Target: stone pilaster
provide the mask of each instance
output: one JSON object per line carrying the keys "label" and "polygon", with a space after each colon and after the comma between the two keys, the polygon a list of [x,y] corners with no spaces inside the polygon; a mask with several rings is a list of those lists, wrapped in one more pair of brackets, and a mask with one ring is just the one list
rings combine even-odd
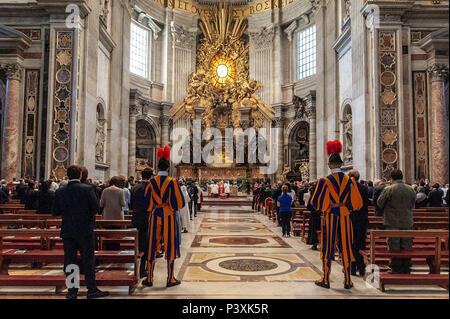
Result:
{"label": "stone pilaster", "polygon": [[19,117],[20,83],[22,78],[23,68],[17,63],[0,65],[0,68],[5,71],[7,78],[7,87],[6,98],[4,140],[2,167],[2,172],[3,178],[10,182],[14,177],[19,178],[19,167],[20,161],[18,156],[19,154]]}
{"label": "stone pilaster", "polygon": [[316,120],[316,91],[311,91],[305,96],[306,104],[306,113],[309,120],[309,126],[310,124],[309,131],[309,175],[310,181],[317,179],[317,150],[316,139],[317,135]]}
{"label": "stone pilaster", "polygon": [[129,130],[128,153],[128,176],[137,176],[135,175],[136,169],[136,117],[138,113],[138,109],[137,105],[130,105],[129,114]]}
{"label": "stone pilaster", "polygon": [[278,154],[278,166],[276,174],[276,178],[279,179],[282,177],[283,170],[284,166],[284,126],[285,122],[284,117],[281,116],[273,118],[273,127],[278,128],[277,148]]}
{"label": "stone pilaster", "polygon": [[449,134],[448,127],[448,111],[445,105],[445,100],[443,86],[448,81],[449,67],[443,64],[435,64],[428,69],[431,81],[431,159],[430,163],[431,169],[431,179],[433,183],[438,183],[441,185],[448,183],[449,179],[448,168],[449,170],[448,157],[448,138]]}

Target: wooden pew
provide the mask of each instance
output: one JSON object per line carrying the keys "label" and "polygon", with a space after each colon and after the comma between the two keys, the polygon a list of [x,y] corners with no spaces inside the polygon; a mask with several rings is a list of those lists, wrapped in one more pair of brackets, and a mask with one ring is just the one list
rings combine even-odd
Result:
{"label": "wooden pew", "polygon": [[[95,229],[105,229],[109,227],[117,227],[121,229],[127,229],[131,228],[131,220],[109,220],[97,219],[95,223]],[[121,248],[133,249],[134,238],[128,237],[112,237],[106,238],[100,237],[98,244],[99,250],[103,249],[105,243],[118,243],[122,244]],[[62,240],[58,237],[49,238],[49,242],[48,244],[50,249],[57,248],[62,248]],[[52,220],[48,219],[46,226],[49,227],[61,227],[62,221],[61,219],[54,219]]]}
{"label": "wooden pew", "polygon": [[[62,218],[58,216],[54,216],[50,214],[46,214],[26,213],[20,213],[22,214],[17,213],[13,214],[10,213],[6,214],[0,214],[0,220],[3,219],[43,219],[41,220],[48,219],[60,219]],[[131,221],[132,217],[131,215],[125,215],[124,218],[126,220]],[[102,220],[102,215],[96,215],[96,219],[98,220]],[[25,211],[28,212],[30,211]]]}
{"label": "wooden pew", "polygon": [[18,211],[19,210],[23,210],[25,206],[26,205],[20,204],[0,204],[0,212],[5,213],[14,213]]}
{"label": "wooden pew", "polygon": [[[440,221],[436,222],[433,221],[429,222],[415,222],[414,220],[414,224],[413,227],[415,230],[434,229],[444,229],[448,230],[449,228],[449,223],[444,221],[444,222]],[[371,229],[378,228],[376,229],[383,228],[384,228],[383,222],[384,221],[381,220],[377,221],[369,221],[369,228]]]}
{"label": "wooden pew", "polygon": [[[62,249],[62,241],[60,237],[48,237],[44,241],[39,238],[33,237],[10,237],[5,239],[4,247],[19,249],[43,249],[47,250],[52,249]],[[0,227],[3,226],[20,225],[30,227],[35,227],[44,229],[53,228],[60,228],[62,223],[62,219],[42,219],[44,220],[37,219],[25,220],[17,219],[7,220],[0,219]],[[97,219],[95,223],[95,228],[102,229],[109,227],[119,227],[123,229],[131,228],[131,220],[107,220]],[[130,237],[126,238],[119,237],[113,238],[107,238],[99,237],[99,249],[102,250],[104,242],[117,242],[123,244],[124,248],[133,249],[133,245],[134,239]]]}
{"label": "wooden pew", "polygon": [[301,207],[292,208],[293,216],[291,220],[291,228],[294,236],[303,236],[304,234],[303,221],[304,217],[302,216],[308,211],[305,206]]}
{"label": "wooden pew", "polygon": [[[42,237],[38,236],[34,237],[22,237],[11,236],[4,238],[3,248],[18,249],[25,249],[29,250],[36,249],[42,249],[45,245],[45,241]],[[7,227],[16,226],[24,227],[29,229],[33,228],[46,229],[46,222],[43,220],[22,220],[14,219],[10,220],[4,219],[0,219],[0,229],[7,229]]]}
{"label": "wooden pew", "polygon": [[[61,250],[34,250],[20,251],[12,249],[2,249],[3,238],[7,236],[29,237],[36,236],[40,236],[44,238],[59,236],[60,229],[26,229],[10,230],[0,229],[0,267],[1,271],[0,278],[0,286],[55,286],[57,292],[62,290],[65,285],[65,276],[39,276],[9,275],[7,270],[10,263],[64,263],[64,252]],[[93,231],[97,237],[134,237],[134,250],[132,253],[119,251],[95,251],[95,259],[104,263],[134,263],[134,275],[129,275],[125,272],[115,272],[106,271],[99,273],[96,279],[97,283],[101,286],[128,286],[130,294],[135,288],[139,275],[138,231],[134,229],[124,230],[100,230],[97,229]],[[84,284],[83,277],[81,277],[81,284]]]}
{"label": "wooden pew", "polygon": [[[448,238],[449,234],[448,230],[370,230],[370,247],[369,251],[360,251],[365,260],[366,265],[377,264],[378,258],[415,258],[426,259],[430,269],[430,275],[408,274],[397,274],[379,273],[380,287],[383,292],[385,291],[385,285],[389,284],[410,285],[438,285],[448,290],[449,280],[449,276],[444,274],[440,274],[441,262],[442,257],[446,257],[448,262],[448,251],[441,251],[441,243],[443,238]],[[407,238],[434,238],[435,242],[434,248],[429,250],[420,250],[414,249],[411,251],[403,251],[399,252],[384,250],[376,250],[375,239],[382,237],[392,237],[396,238],[400,237]]]}

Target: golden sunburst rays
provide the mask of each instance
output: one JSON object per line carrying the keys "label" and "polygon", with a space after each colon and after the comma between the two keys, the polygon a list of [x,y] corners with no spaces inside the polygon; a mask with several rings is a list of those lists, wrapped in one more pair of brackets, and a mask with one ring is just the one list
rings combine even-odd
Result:
{"label": "golden sunburst rays", "polygon": [[210,67],[213,71],[211,79],[212,84],[217,88],[221,88],[234,81],[236,74],[236,69],[234,60],[227,56],[217,54],[210,62]]}
{"label": "golden sunburst rays", "polygon": [[273,108],[262,101],[256,92],[262,84],[257,81],[251,81],[249,75],[249,44],[242,38],[247,26],[247,20],[237,16],[233,16],[233,7],[225,3],[221,3],[207,13],[201,16],[199,26],[203,34],[204,39],[197,47],[196,71],[189,75],[189,84],[186,90],[187,96],[172,107],[170,111],[174,122],[183,117],[187,120],[196,120],[197,109],[203,109],[201,116],[203,126],[207,128],[217,124],[216,113],[213,106],[215,100],[226,100],[232,104],[232,109],[223,114],[232,125],[236,128],[240,126],[241,108],[250,108],[250,123],[257,129],[262,126],[264,120],[272,120],[275,114]]}
{"label": "golden sunburst rays", "polygon": [[232,40],[241,38],[247,27],[247,21],[243,18],[233,16],[233,8],[228,4],[222,2],[212,9],[212,17],[207,13],[203,13],[200,17],[200,27],[202,32],[207,40],[212,43],[218,40],[223,43],[228,39]]}

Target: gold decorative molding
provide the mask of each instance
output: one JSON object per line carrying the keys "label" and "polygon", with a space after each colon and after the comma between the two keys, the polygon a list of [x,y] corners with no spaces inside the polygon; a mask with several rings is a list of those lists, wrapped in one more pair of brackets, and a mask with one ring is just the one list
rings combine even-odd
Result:
{"label": "gold decorative molding", "polygon": [[231,126],[235,128],[241,127],[241,112],[245,109],[249,109],[249,120],[251,125],[257,128],[263,126],[263,119],[270,120],[275,116],[273,108],[264,103],[255,92],[261,87],[261,83],[249,79],[249,44],[244,42],[242,38],[247,26],[246,20],[233,15],[233,8],[223,2],[214,8],[214,19],[210,19],[206,14],[201,16],[200,28],[203,34],[203,40],[197,49],[197,71],[189,74],[189,84],[186,90],[188,94],[183,100],[177,103],[171,108],[170,112],[174,122],[183,117],[192,120],[196,119],[195,108],[203,109],[202,117],[205,129],[214,126]]}
{"label": "gold decorative molding", "polygon": [[[258,14],[277,9],[282,9],[301,0],[260,0],[244,5],[232,4],[232,13],[234,17],[247,18],[253,15]],[[214,16],[214,5],[202,5],[189,0],[153,0],[151,1],[162,7],[163,7],[189,13],[199,16],[205,15]],[[219,1],[213,1],[217,3]]]}

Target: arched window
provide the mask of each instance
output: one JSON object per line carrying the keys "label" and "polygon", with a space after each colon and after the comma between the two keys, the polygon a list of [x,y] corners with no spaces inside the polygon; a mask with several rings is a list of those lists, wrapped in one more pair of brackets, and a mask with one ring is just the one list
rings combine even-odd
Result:
{"label": "arched window", "polygon": [[106,123],[103,105],[99,103],[98,105],[97,103],[96,118],[96,138],[95,155],[95,159],[97,163],[104,163],[105,161],[106,134],[105,123]]}
{"label": "arched window", "polygon": [[350,104],[347,104],[343,110],[343,114],[341,122],[342,123],[343,145],[343,155],[344,165],[349,165],[353,163],[352,142],[352,112]]}

